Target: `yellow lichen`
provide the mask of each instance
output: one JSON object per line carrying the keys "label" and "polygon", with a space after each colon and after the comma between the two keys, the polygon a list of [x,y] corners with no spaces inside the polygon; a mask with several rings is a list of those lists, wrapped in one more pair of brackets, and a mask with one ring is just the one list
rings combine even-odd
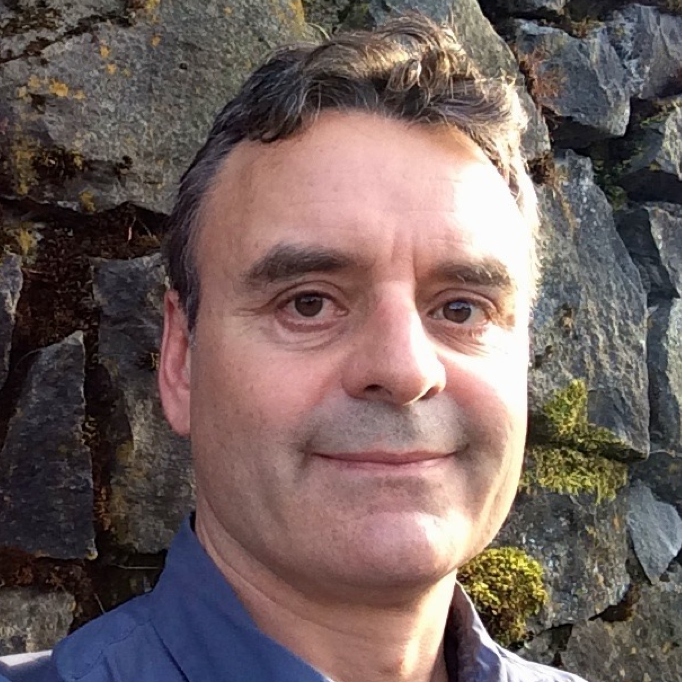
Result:
{"label": "yellow lichen", "polygon": [[57,97],[62,98],[68,97],[69,93],[69,88],[67,84],[56,79],[53,79],[50,83],[49,92]]}
{"label": "yellow lichen", "polygon": [[150,41],[151,45],[154,47],[158,47],[158,46],[161,42],[161,36],[157,34],[153,35]]}
{"label": "yellow lichen", "polygon": [[85,100],[86,96],[83,90],[79,89],[74,93],[73,98],[79,101],[81,101]]}
{"label": "yellow lichen", "polygon": [[537,614],[549,598],[543,583],[543,566],[520,549],[512,547],[488,549],[461,568],[458,573],[458,578],[475,604],[478,611],[493,636],[503,645],[521,641],[527,635],[527,622],[530,617]]}
{"label": "yellow lichen", "polygon": [[80,193],[79,197],[81,206],[84,211],[88,213],[96,213],[96,205],[94,201],[94,196],[92,192],[86,190]]}
{"label": "yellow lichen", "polygon": [[40,78],[35,75],[31,75],[28,80],[27,85],[29,89],[34,90],[39,90],[42,86],[42,82]]}
{"label": "yellow lichen", "polygon": [[33,230],[23,225],[20,225],[14,234],[15,239],[19,253],[25,260],[34,254],[37,244],[37,240]]}
{"label": "yellow lichen", "polygon": [[106,65],[106,69],[109,74],[113,75],[117,72],[118,68],[116,64],[111,63]]}
{"label": "yellow lichen", "polygon": [[37,184],[38,178],[34,166],[34,161],[36,153],[35,146],[17,135],[12,142],[11,153],[15,182],[15,190],[19,196],[26,196],[29,192],[31,188]]}
{"label": "yellow lichen", "polygon": [[99,45],[99,51],[102,58],[107,59],[109,58],[111,52],[110,47],[103,43]]}

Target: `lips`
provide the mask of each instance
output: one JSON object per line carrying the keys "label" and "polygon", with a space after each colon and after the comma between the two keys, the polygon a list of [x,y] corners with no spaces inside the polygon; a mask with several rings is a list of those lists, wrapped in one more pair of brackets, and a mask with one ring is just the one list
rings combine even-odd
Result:
{"label": "lips", "polygon": [[431,462],[435,463],[449,456],[453,453],[438,453],[421,451],[407,452],[396,452],[372,451],[370,452],[348,453],[335,453],[331,454],[323,453],[316,453],[317,456],[327,459],[350,464],[362,464],[390,466],[401,466],[430,463]]}

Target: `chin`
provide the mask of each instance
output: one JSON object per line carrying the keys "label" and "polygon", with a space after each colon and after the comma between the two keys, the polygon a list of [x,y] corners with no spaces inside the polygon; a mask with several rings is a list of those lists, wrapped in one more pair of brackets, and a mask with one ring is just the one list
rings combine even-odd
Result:
{"label": "chin", "polygon": [[455,530],[442,520],[423,514],[384,513],[371,515],[357,530],[350,539],[352,545],[346,554],[345,570],[356,573],[356,578],[364,578],[366,583],[376,583],[377,587],[400,586],[424,587],[434,584],[455,571],[458,565],[458,556],[462,553],[468,557],[470,549],[466,533],[462,533],[462,528]]}

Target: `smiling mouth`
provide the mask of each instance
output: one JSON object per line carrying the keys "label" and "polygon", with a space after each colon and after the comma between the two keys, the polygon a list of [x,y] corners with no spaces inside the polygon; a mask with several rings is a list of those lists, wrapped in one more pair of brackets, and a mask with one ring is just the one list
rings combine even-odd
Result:
{"label": "smiling mouth", "polygon": [[362,469],[386,471],[407,471],[412,469],[416,470],[428,468],[442,464],[455,453],[411,452],[398,453],[380,452],[364,452],[362,453],[337,453],[331,454],[315,453],[316,456],[342,467],[353,469]]}

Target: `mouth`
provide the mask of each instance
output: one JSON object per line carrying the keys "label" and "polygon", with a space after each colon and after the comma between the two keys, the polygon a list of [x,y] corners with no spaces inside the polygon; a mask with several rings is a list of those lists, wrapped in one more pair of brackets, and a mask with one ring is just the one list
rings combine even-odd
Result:
{"label": "mouth", "polygon": [[330,463],[342,468],[353,469],[363,469],[373,471],[400,472],[416,471],[438,466],[447,461],[455,453],[439,453],[418,451],[410,452],[398,452],[372,451],[371,452],[345,453],[315,453],[316,456]]}

